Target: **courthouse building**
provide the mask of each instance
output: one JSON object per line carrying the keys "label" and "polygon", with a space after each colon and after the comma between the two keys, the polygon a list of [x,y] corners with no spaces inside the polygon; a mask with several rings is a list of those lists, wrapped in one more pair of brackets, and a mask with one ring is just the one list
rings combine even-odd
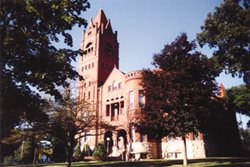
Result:
{"label": "courthouse building", "polygon": [[[110,20],[106,18],[103,10],[100,10],[94,19],[89,22],[87,29],[83,35],[81,46],[83,53],[80,58],[79,69],[79,73],[84,77],[84,81],[79,81],[78,88],[78,98],[91,102],[96,110],[96,116],[99,121],[105,121],[116,126],[116,130],[106,130],[102,134],[98,128],[92,130],[98,135],[85,137],[80,140],[81,146],[88,144],[93,149],[99,141],[104,141],[105,145],[109,147],[109,157],[121,156],[128,150],[137,155],[141,156],[145,155],[150,158],[157,158],[157,145],[154,139],[149,139],[147,135],[141,135],[133,125],[133,122],[136,114],[140,112],[145,103],[145,98],[143,92],[143,88],[140,84],[142,80],[141,70],[131,71],[125,73],[119,70],[119,44],[117,38],[117,31],[113,31]],[[183,142],[180,140],[166,137],[162,139],[161,148],[161,158],[181,158],[182,156]],[[187,150],[188,158],[204,158],[206,155],[205,150],[205,146],[202,134],[196,135],[190,134],[187,138]],[[85,132],[89,134],[93,132]]]}

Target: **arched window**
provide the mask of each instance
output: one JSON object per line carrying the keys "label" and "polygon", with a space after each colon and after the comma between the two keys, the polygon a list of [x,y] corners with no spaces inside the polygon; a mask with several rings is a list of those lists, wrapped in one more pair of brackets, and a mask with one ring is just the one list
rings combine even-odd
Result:
{"label": "arched window", "polygon": [[90,42],[86,45],[85,50],[85,52],[83,53],[87,54],[91,53],[93,50],[93,44],[94,43]]}
{"label": "arched window", "polygon": [[86,45],[86,50],[88,47],[89,49],[92,44],[92,42],[90,42]]}
{"label": "arched window", "polygon": [[107,43],[109,44],[106,44],[105,49],[105,53],[106,51],[107,55],[112,56],[113,54],[113,49],[111,45],[112,44]]}
{"label": "arched window", "polygon": [[197,134],[194,134],[194,140],[199,140],[199,133],[195,133]]}

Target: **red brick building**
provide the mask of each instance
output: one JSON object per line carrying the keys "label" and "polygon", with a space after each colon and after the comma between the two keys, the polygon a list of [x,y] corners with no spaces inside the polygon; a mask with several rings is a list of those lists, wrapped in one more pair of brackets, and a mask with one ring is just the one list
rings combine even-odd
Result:
{"label": "red brick building", "polygon": [[[110,156],[117,156],[125,154],[125,150],[132,149],[131,151],[137,155],[145,153],[152,158],[157,158],[157,152],[156,150],[157,146],[155,140],[150,140],[145,136],[140,134],[131,124],[134,120],[134,114],[140,111],[145,102],[145,98],[143,94],[143,88],[140,84],[142,80],[141,71],[139,70],[125,73],[119,70],[119,44],[117,40],[117,31],[113,31],[110,20],[107,19],[102,9],[96,16],[95,18],[90,21],[87,29],[84,33],[81,45],[83,52],[80,59],[79,72],[85,79],[84,81],[80,81],[78,87],[78,95],[80,99],[84,99],[90,101],[94,106],[98,120],[106,121],[118,128],[112,131],[108,130],[102,134],[95,129],[93,129],[93,133],[101,134],[94,136],[87,136],[81,140],[81,145],[89,144],[92,150],[99,141],[104,141],[109,150]],[[166,137],[162,139],[161,148],[161,154],[163,158],[181,158],[182,154],[183,144],[181,140],[168,138]],[[191,134],[187,139],[187,144],[188,158],[201,158],[205,157],[205,147],[202,135],[195,136]]]}

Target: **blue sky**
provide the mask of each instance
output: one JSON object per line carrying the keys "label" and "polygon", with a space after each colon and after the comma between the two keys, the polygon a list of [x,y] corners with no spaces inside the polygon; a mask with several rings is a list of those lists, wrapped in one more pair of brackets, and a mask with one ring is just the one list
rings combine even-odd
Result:
{"label": "blue sky", "polygon": [[[111,20],[112,27],[114,31],[118,31],[118,35],[120,64],[120,70],[124,72],[146,68],[154,68],[151,64],[153,55],[160,52],[163,48],[165,44],[170,43],[182,32],[187,33],[189,40],[194,40],[196,37],[196,33],[201,31],[200,27],[202,26],[209,12],[213,12],[216,6],[218,6],[224,1],[220,0],[89,0],[92,7],[85,12],[83,12],[83,17],[88,21],[92,18],[94,18],[100,9],[103,9],[107,18]],[[242,79],[236,78],[222,74],[217,80],[218,83],[223,83],[226,88],[229,88],[243,83]],[[80,28],[76,27],[70,32],[73,38],[74,49],[79,49],[84,27]],[[212,50],[207,47],[197,49],[208,56],[212,56]],[[73,63],[73,64],[78,70],[78,63]],[[244,123],[246,118],[243,117]]]}
{"label": "blue sky", "polygon": [[[181,32],[186,32],[190,41],[196,39],[196,33],[201,31],[200,27],[202,26],[209,12],[213,12],[216,6],[219,6],[222,2],[222,0],[90,0],[91,8],[84,12],[83,13],[83,17],[88,21],[96,16],[97,12],[101,9],[103,9],[107,18],[111,20],[112,27],[114,31],[118,31],[118,35],[120,64],[120,70],[124,72],[146,68],[154,68],[151,64],[153,55],[160,52],[163,48],[165,44],[172,42]],[[220,83],[220,82],[224,84],[226,88],[236,85],[242,84],[242,79],[234,78],[221,74],[223,75],[216,80]],[[74,49],[79,49],[84,27],[79,28],[75,27],[70,33],[73,35]],[[208,47],[203,48],[197,48],[203,53],[211,57],[212,52]],[[78,69],[78,64],[74,62],[74,66]]]}

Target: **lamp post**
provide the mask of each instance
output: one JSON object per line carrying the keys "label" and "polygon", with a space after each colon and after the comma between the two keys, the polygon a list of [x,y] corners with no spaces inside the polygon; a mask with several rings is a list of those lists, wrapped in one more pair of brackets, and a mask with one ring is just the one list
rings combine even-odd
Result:
{"label": "lamp post", "polygon": [[107,160],[108,162],[109,149],[109,143],[111,139],[109,138],[111,137],[108,137],[106,138],[107,142]]}
{"label": "lamp post", "polygon": [[21,147],[21,156],[20,154],[21,159],[23,159],[24,147],[25,141],[23,139]]}

